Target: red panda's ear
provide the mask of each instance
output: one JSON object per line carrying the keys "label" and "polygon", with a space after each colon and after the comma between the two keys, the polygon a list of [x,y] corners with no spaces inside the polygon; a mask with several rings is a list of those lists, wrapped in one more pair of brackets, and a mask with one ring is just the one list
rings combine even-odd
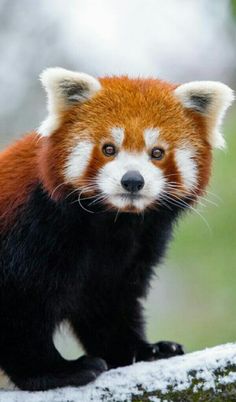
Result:
{"label": "red panda's ear", "polygon": [[194,82],[186,83],[179,86],[175,89],[174,94],[180,101],[185,108],[190,109],[205,116],[207,123],[208,132],[209,138],[208,137],[209,142],[213,147],[222,148],[225,146],[225,141],[220,129],[221,124],[226,111],[233,101],[234,97],[233,91],[226,85],[220,82],[208,81],[196,81]]}
{"label": "red panda's ear", "polygon": [[101,89],[100,82],[96,79],[89,75],[82,73],[70,71],[62,68],[57,67],[55,68],[49,68],[43,71],[40,77],[42,83],[46,91],[48,100],[48,117],[42,123],[37,132],[43,136],[48,136],[59,127],[60,121],[60,113],[76,104],[84,102],[92,97],[95,93]]}

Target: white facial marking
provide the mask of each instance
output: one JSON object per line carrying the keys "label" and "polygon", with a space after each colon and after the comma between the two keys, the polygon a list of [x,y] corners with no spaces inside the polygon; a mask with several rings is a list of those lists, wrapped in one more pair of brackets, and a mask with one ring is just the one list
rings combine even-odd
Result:
{"label": "white facial marking", "polygon": [[90,141],[86,140],[84,140],[79,142],[77,146],[73,149],[68,159],[64,172],[66,179],[70,180],[77,179],[83,174],[85,170],[88,165],[91,154],[92,153],[93,145]]}
{"label": "white facial marking", "polygon": [[194,152],[192,149],[188,148],[180,148],[175,151],[175,157],[178,169],[181,175],[181,177],[183,181],[183,183],[187,190],[189,190],[193,189],[197,182],[197,168],[196,163],[193,158],[194,156]]}
{"label": "white facial marking", "polygon": [[112,126],[111,133],[116,145],[119,146],[121,146],[124,139],[124,129],[120,127],[113,127]]}
{"label": "white facial marking", "polygon": [[144,134],[145,142],[147,147],[150,148],[154,146],[157,142],[157,138],[158,138],[160,133],[159,133],[158,129],[152,128],[147,128],[146,130],[145,128]]}
{"label": "white facial marking", "polygon": [[133,153],[121,151],[115,159],[103,166],[98,176],[97,181],[98,186],[102,192],[108,196],[108,200],[115,206],[121,209],[131,205],[131,201],[129,197],[129,193],[122,187],[121,180],[124,174],[131,170],[136,170],[143,176],[145,184],[143,188],[138,193],[137,198],[132,200],[132,205],[141,210],[156,200],[164,188],[166,180],[165,179],[162,170],[157,167],[151,162],[147,152]]}

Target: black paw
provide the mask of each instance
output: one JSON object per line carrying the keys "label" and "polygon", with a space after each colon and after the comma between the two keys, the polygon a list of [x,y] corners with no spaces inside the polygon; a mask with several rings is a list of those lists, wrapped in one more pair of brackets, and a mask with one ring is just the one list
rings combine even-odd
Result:
{"label": "black paw", "polygon": [[174,342],[165,341],[161,341],[152,345],[152,350],[154,354],[155,357],[156,355],[158,359],[165,358],[167,358],[179,355],[183,355],[184,353],[184,349],[182,345]]}
{"label": "black paw", "polygon": [[136,361],[151,361],[155,360],[168,358],[179,355],[183,355],[184,351],[183,346],[174,342],[165,341],[161,341],[154,344],[148,344],[144,346],[140,351],[139,349],[137,356]]}
{"label": "black paw", "polygon": [[95,357],[92,357],[85,355],[75,361],[73,365],[73,370],[76,374],[77,375],[73,376],[73,382],[69,385],[74,385],[78,386],[85,385],[95,380],[97,377],[108,369],[106,362],[103,359]]}
{"label": "black paw", "polygon": [[106,362],[101,358],[93,357],[85,355],[78,359],[78,362],[81,369],[90,370],[94,372],[94,373],[98,375],[107,370],[108,368]]}

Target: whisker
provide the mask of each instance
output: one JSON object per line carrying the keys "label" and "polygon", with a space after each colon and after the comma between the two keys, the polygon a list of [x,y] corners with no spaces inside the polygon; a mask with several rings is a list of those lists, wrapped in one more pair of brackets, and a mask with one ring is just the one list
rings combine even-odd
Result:
{"label": "whisker", "polygon": [[58,189],[62,186],[68,184],[67,182],[63,182],[61,183],[53,189],[52,194],[51,192],[51,197],[53,197],[53,196]]}
{"label": "whisker", "polygon": [[208,190],[205,190],[205,192],[218,199],[218,201],[222,202],[222,198],[216,194]]}
{"label": "whisker", "polygon": [[[86,197],[81,198],[81,201],[83,201],[95,198],[96,197],[98,196],[96,195],[92,195],[94,196]],[[75,203],[76,202],[77,202],[77,200],[72,202],[71,201],[71,205]]]}
{"label": "whisker", "polygon": [[173,210],[164,200],[160,195],[160,197],[158,201],[160,200],[162,202],[160,204],[165,206],[166,207],[170,210],[173,211]]}
{"label": "whisker", "polygon": [[203,201],[207,202],[212,205],[218,207],[218,204],[217,203],[202,196],[198,197],[202,200],[205,200]]}
{"label": "whisker", "polygon": [[96,203],[101,202],[109,198],[107,195],[102,194],[102,195],[99,196],[94,200],[90,203],[89,202],[89,206],[91,205],[95,205]]}
{"label": "whisker", "polygon": [[[218,204],[211,200],[203,196],[197,195],[195,191],[191,190],[191,193],[198,196],[198,204],[205,206],[204,204],[199,201],[199,199],[203,200],[208,203],[217,207],[218,207]],[[177,182],[176,184],[178,185],[170,184],[168,183],[166,187],[166,188],[170,188],[170,190],[176,189],[179,190],[181,189],[181,184],[180,186]],[[188,195],[184,197],[190,199],[191,199],[191,195]]]}
{"label": "whisker", "polygon": [[79,193],[78,202],[82,209],[90,213],[94,213],[94,211],[91,211],[84,207],[81,202],[81,196],[83,192],[83,190]]}
{"label": "whisker", "polygon": [[118,209],[116,214],[115,217],[114,222],[115,224],[117,220],[120,212],[120,209]]}
{"label": "whisker", "polygon": [[177,200],[172,198],[173,197],[170,197],[166,194],[164,198],[165,200],[165,201],[169,202],[175,206],[177,206],[181,208],[182,209],[186,209],[186,205],[183,204]]}
{"label": "whisker", "polygon": [[206,219],[200,212],[190,205],[183,200],[178,197],[174,195],[165,195],[165,198],[170,202],[175,202],[178,207],[178,205],[181,207],[185,209],[188,208],[197,214],[203,221],[206,225],[209,231],[209,232],[213,232],[212,231],[208,222]]}
{"label": "whisker", "polygon": [[77,189],[75,189],[69,193],[65,198],[66,199],[67,199],[73,194],[79,190]]}
{"label": "whisker", "polygon": [[94,211],[89,210],[82,205],[80,198],[78,198],[78,202],[81,208],[87,212],[92,213],[94,213]]}

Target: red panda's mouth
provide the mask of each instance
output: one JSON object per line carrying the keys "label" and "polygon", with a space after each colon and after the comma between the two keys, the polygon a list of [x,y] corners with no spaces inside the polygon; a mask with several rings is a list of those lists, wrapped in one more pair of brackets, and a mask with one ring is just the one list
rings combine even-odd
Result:
{"label": "red panda's mouth", "polygon": [[130,201],[138,200],[146,198],[148,198],[141,194],[135,194],[122,193],[117,195],[118,196],[125,200]]}
{"label": "red panda's mouth", "polygon": [[109,197],[108,201],[106,202],[114,208],[120,210],[118,211],[129,212],[138,213],[144,210],[153,203],[153,200],[148,197],[147,196],[142,194],[124,193],[120,193]]}

